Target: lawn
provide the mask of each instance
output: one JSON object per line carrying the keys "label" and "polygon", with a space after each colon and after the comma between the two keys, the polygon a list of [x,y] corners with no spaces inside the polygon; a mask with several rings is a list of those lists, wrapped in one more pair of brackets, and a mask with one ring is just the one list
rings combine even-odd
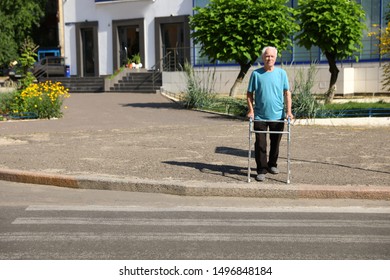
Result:
{"label": "lawn", "polygon": [[[383,101],[375,102],[370,102],[364,103],[351,101],[346,103],[335,103],[324,105],[324,107],[318,111],[317,117],[331,117],[335,118],[340,117],[356,117],[379,116],[390,116],[390,104]],[[198,108],[199,109],[242,117],[246,116],[247,108],[246,99],[237,99],[226,97],[215,97],[205,105]]]}

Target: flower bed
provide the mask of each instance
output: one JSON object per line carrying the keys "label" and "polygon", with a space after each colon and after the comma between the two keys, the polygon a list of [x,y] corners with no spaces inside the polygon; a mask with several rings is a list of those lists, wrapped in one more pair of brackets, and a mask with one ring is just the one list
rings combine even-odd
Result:
{"label": "flower bed", "polygon": [[62,116],[62,107],[64,99],[70,97],[67,89],[59,82],[45,81],[47,82],[34,83],[30,84],[27,88],[10,93],[8,96],[3,96],[0,100],[0,115],[5,116],[4,118],[22,119],[25,118],[57,118]]}

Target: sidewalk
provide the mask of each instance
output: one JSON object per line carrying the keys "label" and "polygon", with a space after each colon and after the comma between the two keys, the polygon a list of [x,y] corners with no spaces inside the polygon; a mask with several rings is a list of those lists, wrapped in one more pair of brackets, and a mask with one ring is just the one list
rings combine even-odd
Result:
{"label": "sidewalk", "polygon": [[337,126],[309,125],[298,125],[298,121],[292,128],[291,167],[291,184],[286,185],[286,136],[282,141],[278,175],[268,175],[265,183],[259,183],[254,180],[255,161],[251,160],[252,182],[247,184],[248,144],[248,122],[214,114],[185,110],[161,95],[154,94],[104,93],[100,94],[74,94],[65,102],[67,107],[63,118],[56,120],[14,121],[0,122],[0,180],[44,184],[85,189],[92,188],[97,189],[154,192],[182,195],[301,198],[357,198],[390,200],[390,132],[389,119],[380,119],[385,124],[365,126],[358,124]]}

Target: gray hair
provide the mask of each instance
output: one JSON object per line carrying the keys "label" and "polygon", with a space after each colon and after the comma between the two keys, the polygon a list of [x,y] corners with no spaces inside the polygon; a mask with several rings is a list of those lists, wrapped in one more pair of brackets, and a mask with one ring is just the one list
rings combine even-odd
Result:
{"label": "gray hair", "polygon": [[278,52],[276,47],[271,46],[267,46],[263,48],[262,51],[262,57],[264,55],[267,49],[271,49],[275,51],[276,57],[277,57]]}

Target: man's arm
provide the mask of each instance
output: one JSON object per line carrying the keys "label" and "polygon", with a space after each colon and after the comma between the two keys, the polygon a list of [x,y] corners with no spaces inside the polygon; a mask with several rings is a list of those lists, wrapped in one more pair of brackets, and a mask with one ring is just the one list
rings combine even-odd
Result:
{"label": "man's arm", "polygon": [[253,100],[253,93],[249,92],[247,92],[247,100],[248,110],[247,117],[252,119],[253,121],[254,117]]}
{"label": "man's arm", "polygon": [[285,90],[284,93],[285,102],[286,106],[286,118],[288,118],[293,119],[294,117],[292,113],[292,96],[290,91],[289,90]]}

